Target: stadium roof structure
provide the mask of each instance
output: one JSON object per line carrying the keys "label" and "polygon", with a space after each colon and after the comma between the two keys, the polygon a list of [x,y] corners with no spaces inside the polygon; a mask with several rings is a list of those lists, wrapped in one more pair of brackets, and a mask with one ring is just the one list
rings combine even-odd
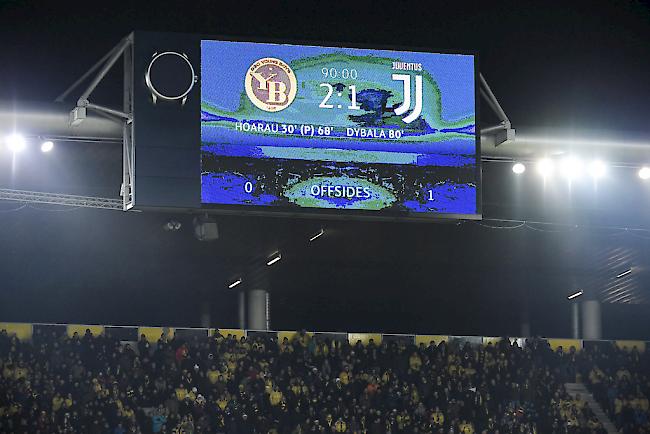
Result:
{"label": "stadium roof structure", "polygon": [[[312,318],[340,317],[341,328],[358,329],[355,316],[382,317],[384,329],[417,331],[419,323],[458,316],[458,323],[492,324],[519,314],[526,302],[550,318],[547,323],[562,323],[562,304],[575,289],[585,290],[578,300],[593,296],[615,307],[649,302],[650,294],[647,188],[630,169],[650,160],[650,132],[647,128],[649,10],[641,3],[570,4],[533,13],[528,6],[512,2],[498,5],[450,3],[413,14],[409,7],[392,11],[347,3],[327,7],[314,16],[310,2],[303,2],[293,11],[268,20],[270,9],[250,7],[244,3],[201,5],[183,5],[183,14],[171,13],[179,7],[163,0],[155,9],[134,3],[118,14],[61,4],[50,7],[22,2],[6,6],[0,17],[4,45],[3,80],[0,97],[0,132],[18,127],[29,138],[47,137],[58,141],[48,164],[21,161],[20,169],[34,169],[26,180],[3,170],[11,159],[0,159],[0,187],[18,200],[51,199],[53,195],[77,196],[81,207],[89,198],[120,202],[122,131],[111,119],[89,112],[86,120],[71,130],[68,116],[75,103],[28,103],[33,98],[50,101],[132,28],[241,35],[247,40],[270,37],[352,41],[478,50],[481,68],[513,124],[500,130],[501,118],[483,101],[480,114],[487,127],[503,132],[515,126],[517,135],[482,139],[485,219],[481,222],[453,222],[447,225],[400,225],[390,222],[367,225],[360,222],[268,219],[228,216],[219,217],[221,238],[216,244],[199,243],[185,232],[193,216],[171,215],[184,226],[179,232],[160,233],[170,214],[118,213],[84,209],[72,213],[50,212],[76,208],[0,201],[0,211],[21,210],[4,214],[2,240],[12,250],[1,267],[10,277],[1,296],[16,297],[3,308],[34,302],[34,308],[69,313],[68,294],[91,294],[76,314],[104,314],[106,302],[135,299],[132,311],[149,312],[152,304],[170,318],[179,310],[191,310],[189,286],[219,288],[216,304],[235,310],[227,295],[228,276],[242,276],[244,281],[231,292],[271,285],[278,318],[309,325]],[[568,155],[601,159],[626,173],[598,185],[602,200],[559,191],[559,182],[543,191],[534,173],[514,178],[509,162],[532,162],[541,157],[561,158]],[[58,291],[50,281],[23,279],[21,258],[33,261],[66,284],[68,292]],[[102,300],[85,286],[92,280],[98,287],[114,275],[128,276]],[[95,30],[92,38],[70,30],[70,17]],[[121,84],[97,90],[120,105]],[[85,274],[72,278],[65,270],[70,260],[78,261]],[[271,268],[265,265],[267,256],[280,248],[283,260]],[[378,26],[383,19],[412,23],[396,31],[393,25]],[[149,281],[138,280],[138,272],[152,271]],[[323,227],[325,233],[312,243],[308,240]],[[625,324],[630,317],[628,310],[618,318]],[[613,24],[603,30],[603,17]],[[106,77],[118,83],[122,75]],[[159,269],[170,270],[162,279]],[[155,304],[158,296],[168,303]]]}
{"label": "stadium roof structure", "polygon": [[[74,143],[77,151],[85,154],[92,167],[90,171],[106,181],[114,182],[119,179],[122,133],[120,124],[102,115],[89,113],[87,119],[77,126],[71,128],[69,118],[70,104],[60,103],[21,103],[0,105],[0,130],[17,129],[28,137],[45,137],[58,141]],[[650,139],[646,137],[630,138],[629,134],[622,138],[617,138],[615,132],[587,131],[587,135],[574,131],[520,127],[515,138],[496,144],[494,134],[484,136],[482,143],[482,157],[485,162],[533,161],[543,157],[554,157],[566,155],[597,156],[615,166],[634,167],[645,159],[650,149]],[[615,278],[623,263],[641,263],[643,254],[633,249],[621,254],[619,246],[603,250],[593,261],[597,262],[596,270],[584,285],[600,290],[599,298],[605,302],[626,303],[646,303],[649,297],[643,290],[638,271],[622,278]],[[119,210],[122,200],[118,195],[117,185],[109,186],[102,191],[113,191],[115,196],[104,197],[95,195],[71,194],[65,191],[35,191],[11,189],[0,189],[0,199],[29,203],[37,203]],[[236,275],[246,272],[248,284],[265,285],[269,278],[268,269],[262,264],[268,250],[278,242],[260,246],[253,237],[249,242],[242,233],[232,245],[248,246],[248,253],[241,252],[243,262],[238,261],[229,274]],[[369,251],[357,253],[363,257],[371,255]],[[621,261],[621,255],[626,256],[627,261]],[[505,223],[486,223],[500,225]],[[516,220],[523,223],[526,219]]]}

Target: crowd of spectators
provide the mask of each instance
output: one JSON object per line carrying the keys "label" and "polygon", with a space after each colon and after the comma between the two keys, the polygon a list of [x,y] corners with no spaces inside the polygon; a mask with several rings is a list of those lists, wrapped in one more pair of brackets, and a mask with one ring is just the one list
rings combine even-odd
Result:
{"label": "crowd of spectators", "polygon": [[[0,331],[0,432],[23,433],[88,433],[92,434],[163,433],[291,434],[310,433],[408,434],[415,433],[533,433],[540,434],[605,432],[584,401],[567,396],[563,383],[585,367],[586,356],[552,351],[545,340],[529,339],[522,348],[506,339],[493,345],[421,344],[391,342],[356,344],[300,333],[282,340],[266,336],[239,339],[218,334],[212,337],[185,339],[177,337],[150,342],[143,335],[137,343],[125,344],[105,333],[95,337],[88,330],[84,336],[35,331],[31,341],[21,341]],[[613,400],[613,414],[620,415],[621,427],[637,423],[626,411],[630,394],[647,396],[647,381],[640,386],[635,381],[649,378],[633,367],[641,363],[638,354],[625,362],[639,360],[613,382],[606,380],[620,360],[611,360],[611,365],[600,364],[588,375],[595,390],[604,387],[608,398],[612,387],[626,399],[622,407]]]}
{"label": "crowd of spectators", "polygon": [[594,397],[608,414],[619,430],[625,434],[650,433],[650,415],[648,398],[650,394],[650,358],[647,352],[641,353],[635,347],[628,351],[611,346],[604,348],[600,347],[588,348],[583,351],[576,362],[579,367],[580,373],[590,388]]}
{"label": "crowd of spectators", "polygon": [[605,433],[603,426],[585,401],[580,396],[572,397],[565,390],[564,394],[560,393],[552,399],[551,408],[552,406],[552,413],[556,419],[560,420],[566,428],[567,432],[572,433]]}

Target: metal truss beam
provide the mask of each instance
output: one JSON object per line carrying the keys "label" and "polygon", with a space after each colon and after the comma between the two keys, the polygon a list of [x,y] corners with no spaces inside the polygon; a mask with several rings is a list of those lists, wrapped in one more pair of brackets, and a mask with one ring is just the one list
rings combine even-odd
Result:
{"label": "metal truss beam", "polygon": [[[120,193],[122,197],[121,208],[125,211],[131,209],[135,202],[135,187],[133,132],[133,33],[124,38],[110,51],[104,56],[60,95],[55,100],[61,102],[84,82],[93,76],[83,93],[78,97],[76,105],[70,113],[70,125],[78,125],[85,121],[87,109],[93,110],[99,114],[108,118],[121,125],[122,129],[123,163]],[[113,108],[91,102],[89,98],[96,88],[121,58],[123,58],[123,110]]]}
{"label": "metal truss beam", "polygon": [[77,207],[116,210],[123,211],[123,203],[122,199],[116,199],[97,197],[73,195],[41,192],[19,190],[5,189],[0,189],[0,200],[28,203],[33,203],[50,204]]}

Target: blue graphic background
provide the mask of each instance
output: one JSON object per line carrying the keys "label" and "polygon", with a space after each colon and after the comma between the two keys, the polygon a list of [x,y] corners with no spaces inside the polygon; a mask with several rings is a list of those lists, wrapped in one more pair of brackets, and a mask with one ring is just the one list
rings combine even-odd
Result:
{"label": "blue graphic background", "polygon": [[[202,202],[209,204],[224,204],[408,211],[418,213],[477,214],[474,56],[462,55],[214,41],[202,41]],[[276,113],[265,112],[251,104],[244,89],[244,79],[251,64],[263,57],[276,57],[289,64],[296,74],[298,85],[296,99],[288,108]],[[403,101],[402,83],[391,79],[391,73],[424,76],[423,112],[415,122],[406,125],[393,109]],[[370,182],[372,201],[357,198],[309,197],[309,186],[322,180],[324,175],[329,183],[347,185]],[[237,130],[235,124],[250,123],[277,127],[282,124],[332,126],[332,133],[326,137],[308,137],[295,132],[282,134]],[[318,108],[325,94],[319,83],[328,83],[342,90],[351,84],[357,85],[357,99],[364,110],[356,111],[345,110],[350,100],[332,98],[329,103],[344,105],[344,110]],[[401,139],[350,138],[346,136],[346,127],[380,130],[400,130]],[[323,77],[322,67],[356,69],[358,80]],[[393,70],[392,61],[422,64],[422,72]],[[289,171],[295,176],[289,180],[284,174]]]}
{"label": "blue graphic background", "polygon": [[[257,60],[264,57],[276,57],[290,64],[293,60],[343,52],[357,56],[385,57],[405,62],[422,63],[423,69],[429,72],[435,78],[442,95],[442,117],[449,120],[455,120],[474,113],[475,108],[474,77],[474,56],[468,55],[442,54],[381,50],[359,49],[330,47],[302,46],[219,41],[202,41],[202,61],[201,70],[202,74],[201,93],[202,100],[212,103],[226,110],[235,111],[239,106],[246,70]],[[409,73],[404,71],[394,71],[398,73]]]}

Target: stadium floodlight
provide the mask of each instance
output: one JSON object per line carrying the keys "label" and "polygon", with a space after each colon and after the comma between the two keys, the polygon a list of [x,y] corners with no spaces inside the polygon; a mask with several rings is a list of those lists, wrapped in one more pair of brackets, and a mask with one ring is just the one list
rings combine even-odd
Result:
{"label": "stadium floodlight", "polygon": [[523,163],[517,162],[512,166],[512,170],[515,174],[519,175],[524,173],[526,169],[526,167]]}
{"label": "stadium floodlight", "polygon": [[575,157],[568,157],[562,160],[561,167],[562,173],[566,178],[571,179],[577,178],[581,175],[583,168],[582,162]]}
{"label": "stadium floodlight", "polygon": [[553,173],[554,169],[554,165],[552,160],[548,158],[544,158],[539,161],[537,165],[537,169],[540,174],[545,177],[549,176]]}
{"label": "stadium floodlight", "polygon": [[182,225],[181,223],[173,219],[171,219],[164,224],[163,227],[164,230],[169,232],[173,232],[177,231],[181,229]]}
{"label": "stadium floodlight", "polygon": [[583,291],[582,290],[578,290],[578,291],[568,296],[567,299],[570,300],[574,299],[582,295],[583,293]]}
{"label": "stadium floodlight", "polygon": [[266,264],[268,266],[270,266],[276,263],[281,260],[281,254],[279,253],[277,253],[272,256],[269,259]]}
{"label": "stadium floodlight", "polygon": [[616,278],[621,278],[632,273],[632,269],[631,268],[623,272],[616,275]]}
{"label": "stadium floodlight", "polygon": [[638,171],[638,176],[643,180],[645,180],[650,179],[650,168],[645,166]]}
{"label": "stadium floodlight", "polygon": [[242,283],[242,279],[240,278],[236,280],[227,286],[229,287],[227,288],[231,289]]}
{"label": "stadium floodlight", "polygon": [[6,137],[5,141],[7,146],[9,150],[15,153],[19,152],[25,149],[26,145],[26,141],[24,137],[20,134],[15,133]]}
{"label": "stadium floodlight", "polygon": [[324,233],[324,229],[321,228],[319,232],[310,237],[309,241],[312,242],[323,235]]}
{"label": "stadium floodlight", "polygon": [[54,144],[52,141],[48,140],[41,142],[41,148],[40,148],[43,153],[47,153],[53,150]]}
{"label": "stadium floodlight", "polygon": [[599,160],[595,160],[590,163],[589,168],[589,172],[592,177],[596,179],[599,178],[603,177],[607,171],[607,167],[606,167],[605,163]]}

